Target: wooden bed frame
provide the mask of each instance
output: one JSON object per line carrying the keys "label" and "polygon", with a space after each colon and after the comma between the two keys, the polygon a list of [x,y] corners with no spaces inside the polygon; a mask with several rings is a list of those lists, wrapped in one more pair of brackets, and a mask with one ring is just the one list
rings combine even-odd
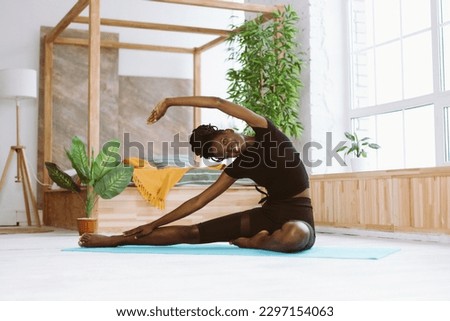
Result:
{"label": "wooden bed frame", "polygon": [[[232,31],[207,28],[137,21],[130,21],[100,18],[100,0],[78,0],[72,8],[52,30],[45,35],[43,43],[43,56],[42,67],[43,116],[41,136],[39,143],[42,156],[38,165],[38,171],[42,181],[46,184],[51,183],[43,163],[52,160],[53,133],[52,129],[53,113],[53,73],[54,45],[75,45],[88,47],[88,123],[87,138],[88,150],[99,151],[100,145],[100,48],[130,49],[188,54],[193,58],[193,95],[201,95],[201,61],[202,53],[224,42]],[[135,188],[128,188],[125,192],[113,200],[109,201],[100,200],[93,214],[99,217],[99,232],[119,232],[125,228],[135,226],[137,222],[149,221],[161,215],[166,211],[159,211],[146,203]],[[172,47],[149,44],[125,43],[119,41],[101,40],[101,25],[149,30],[197,34],[214,35],[218,37],[199,47],[194,48]],[[44,224],[54,226],[75,229],[75,222],[74,218],[84,216],[77,205],[73,195],[63,191],[43,189]],[[261,195],[252,187],[240,187],[231,188],[205,210],[200,211],[186,221],[202,220],[254,207]],[[268,6],[268,5],[238,3],[227,1],[203,0],[152,0],[163,3],[196,6],[241,11],[262,14],[265,21],[273,19],[275,11],[283,10],[283,5]],[[169,195],[166,212],[183,201],[201,191],[203,187],[176,187]],[[61,37],[62,32],[72,23],[89,24],[89,39]],[[199,108],[193,108],[193,128],[201,124]],[[86,18],[78,15],[89,6],[89,14]]]}

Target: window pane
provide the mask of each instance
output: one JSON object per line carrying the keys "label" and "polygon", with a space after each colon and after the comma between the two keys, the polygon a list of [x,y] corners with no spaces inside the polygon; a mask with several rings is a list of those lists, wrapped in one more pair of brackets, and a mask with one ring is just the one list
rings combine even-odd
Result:
{"label": "window pane", "polygon": [[450,0],[441,0],[441,5],[442,19],[443,21],[441,22],[446,22],[450,21]]}
{"label": "window pane", "polygon": [[448,25],[443,28],[443,47],[442,60],[444,80],[444,90],[450,90],[450,25]]}
{"label": "window pane", "polygon": [[353,68],[353,80],[354,108],[366,107],[375,104],[375,88],[374,81],[375,77],[374,70],[374,61],[373,50],[367,50],[354,55]]}
{"label": "window pane", "polygon": [[386,169],[403,168],[404,164],[403,160],[404,156],[403,151],[403,130],[402,111],[377,115],[377,134],[376,141],[381,147],[378,151],[378,169]]}
{"label": "window pane", "polygon": [[400,37],[400,0],[375,0],[374,3],[374,17],[375,39],[375,43],[378,44]]}
{"label": "window pane", "polygon": [[394,101],[401,100],[402,96],[402,87],[401,68],[402,64],[401,57],[401,50],[399,41],[378,47],[376,51],[376,58],[375,62],[376,66],[376,90],[377,104],[381,104]]}
{"label": "window pane", "polygon": [[354,50],[359,50],[364,49],[373,45],[373,11],[372,0],[367,0],[363,1],[357,0],[352,0],[352,22],[353,42]]}
{"label": "window pane", "polygon": [[433,76],[432,53],[431,32],[425,32],[404,39],[403,45],[404,91],[404,98],[410,98],[432,93],[433,91]]}
{"label": "window pane", "polygon": [[426,29],[431,27],[430,2],[430,0],[413,0],[415,1],[407,0],[403,0],[401,4],[402,8],[402,30],[403,36],[422,30]]}
{"label": "window pane", "polygon": [[434,114],[434,106],[432,105],[409,109],[405,110],[404,114],[405,132],[405,167],[428,167],[435,166],[435,137]]}

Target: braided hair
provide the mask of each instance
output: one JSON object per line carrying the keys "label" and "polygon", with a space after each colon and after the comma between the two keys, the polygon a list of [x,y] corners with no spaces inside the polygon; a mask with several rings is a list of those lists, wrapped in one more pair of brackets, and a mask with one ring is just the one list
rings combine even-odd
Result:
{"label": "braided hair", "polygon": [[219,130],[216,126],[210,125],[201,125],[192,131],[189,141],[192,150],[196,155],[207,159],[211,159],[219,162],[224,159],[217,159],[214,155],[210,150],[211,144],[215,137],[219,134],[225,130]]}

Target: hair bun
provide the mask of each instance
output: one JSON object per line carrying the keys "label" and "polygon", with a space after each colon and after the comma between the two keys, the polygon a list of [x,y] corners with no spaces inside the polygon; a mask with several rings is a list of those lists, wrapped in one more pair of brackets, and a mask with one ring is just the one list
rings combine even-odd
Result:
{"label": "hair bun", "polygon": [[215,156],[208,152],[209,146],[215,135],[221,132],[216,126],[210,124],[206,125],[201,125],[192,131],[189,142],[191,145],[191,149],[196,155],[201,157],[208,158],[214,157]]}

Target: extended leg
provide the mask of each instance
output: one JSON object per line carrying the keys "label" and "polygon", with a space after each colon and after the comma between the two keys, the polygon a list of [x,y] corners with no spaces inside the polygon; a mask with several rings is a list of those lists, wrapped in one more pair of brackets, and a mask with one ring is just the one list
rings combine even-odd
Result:
{"label": "extended leg", "polygon": [[198,228],[195,224],[191,226],[167,226],[158,228],[149,235],[136,239],[134,235],[128,236],[120,235],[108,236],[96,234],[83,234],[80,238],[79,245],[83,247],[113,247],[121,245],[168,245],[184,243],[193,244],[199,244],[199,233]]}
{"label": "extended leg", "polygon": [[296,252],[311,248],[314,242],[315,237],[313,229],[306,223],[302,221],[289,221],[282,226],[281,229],[277,230],[271,234],[264,230],[249,238],[242,237],[232,241],[230,243],[243,248],[252,248],[268,250],[280,252]]}

